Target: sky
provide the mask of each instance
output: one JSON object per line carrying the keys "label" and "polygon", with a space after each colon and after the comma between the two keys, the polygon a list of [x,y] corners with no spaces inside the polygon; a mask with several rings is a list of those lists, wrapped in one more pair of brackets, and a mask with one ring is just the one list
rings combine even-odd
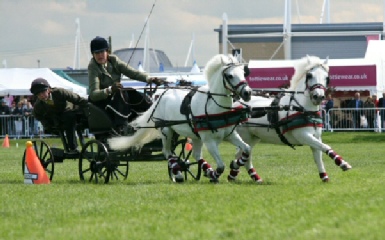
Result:
{"label": "sky", "polygon": [[[148,32],[149,47],[164,51],[175,67],[185,65],[192,40],[194,39],[194,50],[188,59],[188,65],[192,65],[192,54],[199,66],[204,66],[209,59],[220,52],[219,45],[219,35],[213,30],[219,28],[223,22],[222,17],[225,12],[228,18],[228,24],[283,24],[284,18],[285,0],[0,0],[0,55],[1,67],[16,68],[34,68],[38,67],[57,68],[75,67],[75,42],[77,27],[80,26],[80,68],[86,68],[91,56],[89,46],[91,40],[96,36],[112,37],[112,51],[123,48],[134,47],[143,48],[146,32]],[[330,23],[383,22],[385,0],[330,0]],[[292,6],[292,23],[320,23],[322,12],[323,0],[291,0]],[[143,30],[148,17],[148,31]]]}

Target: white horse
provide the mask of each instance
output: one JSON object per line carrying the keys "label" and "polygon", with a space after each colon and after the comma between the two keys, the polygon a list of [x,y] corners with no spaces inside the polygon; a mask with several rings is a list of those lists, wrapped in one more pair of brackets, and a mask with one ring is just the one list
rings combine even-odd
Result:
{"label": "white horse", "polygon": [[[345,171],[351,169],[351,166],[328,145],[324,144],[321,139],[322,129],[322,121],[320,109],[320,105],[325,97],[325,91],[329,80],[328,75],[329,68],[326,59],[323,63],[318,57],[308,56],[297,61],[295,68],[295,73],[292,78],[290,83],[290,87],[284,95],[280,98],[268,98],[260,96],[253,96],[247,105],[257,111],[253,115],[262,115],[267,112],[264,117],[255,118],[251,118],[245,123],[237,127],[238,132],[244,141],[250,145],[251,149],[260,141],[276,144],[285,144],[293,147],[294,146],[309,145],[312,151],[314,160],[317,166],[321,180],[327,182],[329,179],[324,166],[322,158],[322,151],[335,161],[335,164]],[[239,172],[239,167],[243,164],[233,161],[230,167],[232,169],[228,179],[235,180]],[[240,106],[239,102],[233,106]],[[251,157],[248,163],[251,164]]]}
{"label": "white horse", "polygon": [[[113,138],[108,141],[111,149],[120,150],[132,147],[140,147],[161,136],[163,147],[163,153],[168,160],[170,170],[174,175],[176,181],[180,182],[184,180],[177,161],[179,159],[172,153],[172,140],[174,133],[191,138],[193,146],[192,154],[205,174],[213,182],[217,182],[220,175],[224,172],[225,167],[219,152],[218,145],[225,139],[241,149],[246,159],[250,152],[250,148],[239,136],[234,126],[248,118],[244,111],[238,111],[232,108],[234,96],[240,97],[246,102],[250,100],[252,90],[249,87],[245,79],[245,66],[232,56],[216,55],[207,64],[205,68],[205,76],[207,80],[207,85],[194,89],[190,93],[184,89],[167,89],[153,104],[151,108],[130,124],[137,130],[133,136]],[[215,160],[218,167],[214,170],[202,155],[202,149],[203,143]],[[258,181],[254,174],[255,170],[250,170],[252,179]]]}

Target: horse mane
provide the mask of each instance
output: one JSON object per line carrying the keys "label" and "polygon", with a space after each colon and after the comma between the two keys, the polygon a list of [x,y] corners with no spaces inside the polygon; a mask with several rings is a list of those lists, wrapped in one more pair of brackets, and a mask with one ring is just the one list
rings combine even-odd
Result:
{"label": "horse mane", "polygon": [[306,72],[307,72],[314,67],[321,65],[328,71],[329,71],[329,69],[328,65],[325,65],[324,61],[319,58],[320,57],[312,56],[307,56],[297,60],[294,64],[294,66],[295,72],[290,81],[290,86],[288,90],[293,91],[297,88],[299,84],[305,84],[305,81],[301,81],[306,77]]}
{"label": "horse mane", "polygon": [[231,55],[217,54],[219,55],[216,55],[208,61],[205,67],[204,73],[207,80],[210,80],[212,77],[221,67],[230,63],[238,63],[238,59]]}

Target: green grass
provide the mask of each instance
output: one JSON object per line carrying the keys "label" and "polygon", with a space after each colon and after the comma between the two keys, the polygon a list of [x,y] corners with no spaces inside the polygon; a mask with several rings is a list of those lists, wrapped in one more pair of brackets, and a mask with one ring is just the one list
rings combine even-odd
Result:
{"label": "green grass", "polygon": [[[183,184],[172,184],[167,177],[167,161],[149,162],[131,162],[128,179],[104,184],[83,183],[79,181],[77,160],[66,160],[62,163],[55,164],[55,173],[53,181],[50,185],[25,185],[20,166],[26,140],[18,140],[19,145],[16,149],[16,140],[11,140],[11,148],[0,148],[1,163],[0,174],[1,195],[0,218],[0,239],[195,239],[382,239],[385,234],[385,190],[383,183],[385,176],[384,144],[385,134],[371,133],[324,133],[323,141],[332,146],[334,150],[354,167],[346,173],[342,171],[323,153],[325,166],[330,178],[330,183],[321,183],[309,147],[297,147],[295,151],[286,146],[259,144],[253,151],[254,157],[253,162],[257,171],[264,180],[262,185],[253,184],[243,169],[237,183],[226,182],[227,169],[219,184],[212,184],[205,178],[198,181],[190,180]],[[227,166],[233,158],[235,149],[225,142],[221,147],[221,152]],[[47,139],[51,146],[61,146],[57,139]],[[206,154],[207,160],[214,166],[213,159]]]}

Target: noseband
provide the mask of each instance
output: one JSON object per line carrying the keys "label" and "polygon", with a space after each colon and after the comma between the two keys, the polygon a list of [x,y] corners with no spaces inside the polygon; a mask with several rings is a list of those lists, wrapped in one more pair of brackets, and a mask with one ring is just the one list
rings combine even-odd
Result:
{"label": "noseband", "polygon": [[[228,63],[226,68],[222,71],[223,80],[223,84],[225,88],[229,90],[232,94],[237,95],[236,90],[241,87],[242,87],[241,91],[238,92],[241,92],[243,88],[247,86],[249,84],[244,80],[240,81],[237,85],[233,86],[230,80],[231,80],[232,76],[230,78],[225,72],[232,67],[244,66],[243,65],[243,64]],[[230,89],[228,86],[228,85],[231,87]]]}

